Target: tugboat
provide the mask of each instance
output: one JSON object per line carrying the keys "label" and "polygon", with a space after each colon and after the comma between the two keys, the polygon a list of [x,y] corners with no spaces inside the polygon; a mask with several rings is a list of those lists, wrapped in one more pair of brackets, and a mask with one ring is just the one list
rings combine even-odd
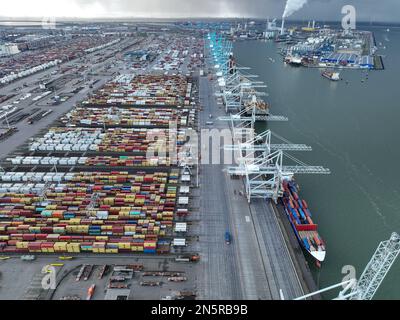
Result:
{"label": "tugboat", "polygon": [[326,78],[332,81],[339,81],[340,79],[340,73],[336,72],[329,71],[325,70],[321,75]]}

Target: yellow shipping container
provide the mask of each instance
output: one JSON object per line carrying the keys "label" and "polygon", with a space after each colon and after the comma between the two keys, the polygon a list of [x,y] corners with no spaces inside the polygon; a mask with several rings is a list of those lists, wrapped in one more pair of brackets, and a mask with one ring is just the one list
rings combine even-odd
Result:
{"label": "yellow shipping container", "polygon": [[129,249],[130,247],[130,243],[118,243],[118,248],[121,249]]}
{"label": "yellow shipping container", "polygon": [[26,242],[19,241],[21,242],[17,242],[16,245],[17,249],[23,249],[28,247],[28,243]]}
{"label": "yellow shipping container", "polygon": [[126,226],[124,227],[125,231],[126,232],[135,232],[136,230],[136,226]]}
{"label": "yellow shipping container", "polygon": [[54,249],[57,251],[58,250],[66,250],[67,246],[67,242],[56,242],[54,245]]}
{"label": "yellow shipping container", "polygon": [[77,218],[74,218],[69,220],[69,224],[74,225],[79,225],[81,223],[81,219]]}
{"label": "yellow shipping container", "polygon": [[108,241],[109,237],[108,239],[108,236],[96,236],[96,241],[103,242],[104,240],[104,242]]}
{"label": "yellow shipping container", "polygon": [[129,217],[130,213],[129,215],[129,211],[120,211],[119,213],[119,217]]}

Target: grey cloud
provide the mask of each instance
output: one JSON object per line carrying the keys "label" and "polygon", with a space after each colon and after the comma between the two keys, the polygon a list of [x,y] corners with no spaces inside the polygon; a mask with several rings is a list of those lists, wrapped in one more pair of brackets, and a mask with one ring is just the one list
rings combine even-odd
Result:
{"label": "grey cloud", "polygon": [[[271,17],[281,18],[285,7],[286,0],[69,0],[81,6],[87,12],[92,7],[101,5],[106,13],[109,17],[130,17],[140,16],[170,18],[181,17],[203,17],[207,16],[212,17],[247,17],[264,18]],[[341,11],[342,6],[348,4],[356,6],[358,20],[389,21],[400,22],[400,0],[308,0],[308,2],[302,9],[295,13],[289,18],[294,19],[339,20],[342,18]],[[76,17],[82,17],[81,13],[76,11]],[[39,6],[41,0],[36,0]],[[62,11],[59,16],[63,16]]]}

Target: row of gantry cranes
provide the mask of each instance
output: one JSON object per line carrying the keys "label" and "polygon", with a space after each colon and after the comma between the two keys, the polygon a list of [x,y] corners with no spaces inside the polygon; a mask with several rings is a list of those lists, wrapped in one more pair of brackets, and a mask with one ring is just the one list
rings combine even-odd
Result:
{"label": "row of gantry cranes", "polygon": [[[259,76],[248,73],[250,68],[239,66],[232,55],[233,43],[216,32],[211,32],[205,37],[206,49],[209,50],[217,79],[217,97],[222,99],[227,115],[218,119],[229,122],[232,131],[233,145],[224,146],[225,150],[235,152],[238,165],[226,168],[229,175],[244,177],[245,182],[247,199],[249,203],[255,198],[268,199],[278,202],[283,193],[282,181],[293,179],[295,174],[331,174],[330,170],[321,166],[311,166],[287,153],[295,151],[312,151],[312,147],[302,144],[294,144],[279,135],[267,130],[261,133],[256,133],[255,126],[256,121],[288,121],[287,117],[271,115],[268,104],[261,99],[267,94],[257,90],[268,88],[263,82],[254,80]],[[336,299],[343,300],[368,300],[372,299],[400,252],[400,235],[394,232],[389,239],[380,243],[372,258],[359,279],[348,279],[340,283],[295,299],[302,300],[338,288],[342,288]],[[284,164],[284,160],[288,160],[292,163],[288,165]],[[273,137],[279,143],[272,144]]]}

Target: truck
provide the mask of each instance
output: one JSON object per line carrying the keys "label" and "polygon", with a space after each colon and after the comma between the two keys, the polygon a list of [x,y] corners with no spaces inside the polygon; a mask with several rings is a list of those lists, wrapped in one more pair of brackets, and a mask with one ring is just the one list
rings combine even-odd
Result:
{"label": "truck", "polygon": [[88,290],[86,300],[91,300],[94,294],[96,286],[95,284],[94,284],[90,286]]}
{"label": "truck", "polygon": [[37,258],[33,255],[23,255],[22,257],[21,255],[21,260],[24,261],[33,261]]}
{"label": "truck", "polygon": [[200,256],[197,254],[193,255],[185,255],[176,257],[175,260],[177,262],[198,262],[200,260]]}
{"label": "truck", "polygon": [[169,276],[168,281],[173,282],[183,282],[187,281],[187,277],[170,277]]}
{"label": "truck", "polygon": [[225,236],[225,242],[228,246],[229,244],[230,246],[232,239],[231,235],[229,231],[226,231]]}

